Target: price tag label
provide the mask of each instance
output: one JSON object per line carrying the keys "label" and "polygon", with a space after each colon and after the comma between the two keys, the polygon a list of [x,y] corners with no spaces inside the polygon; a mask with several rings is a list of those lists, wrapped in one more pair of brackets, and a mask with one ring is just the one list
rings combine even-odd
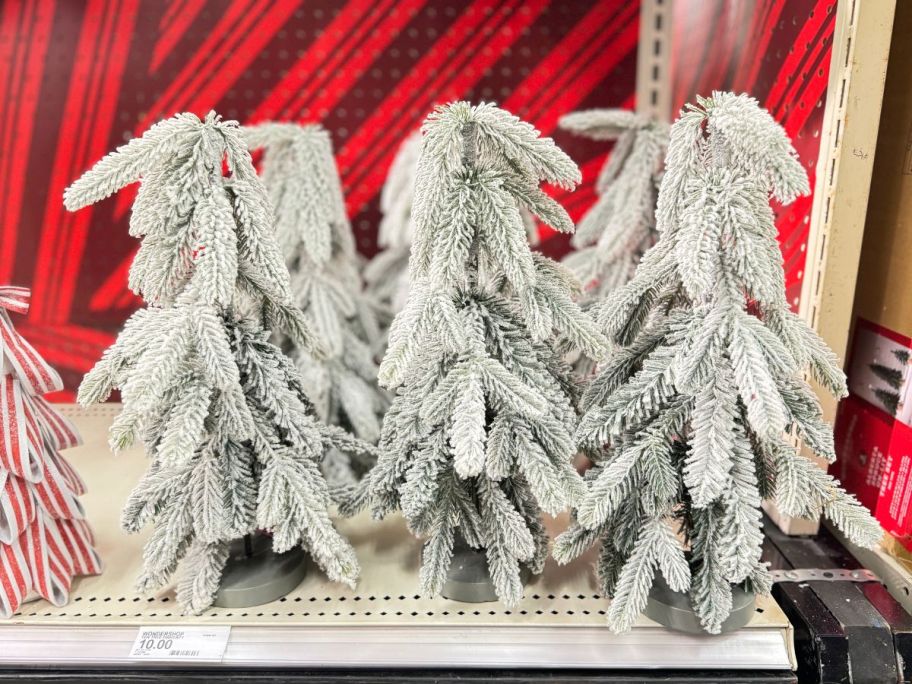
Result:
{"label": "price tag label", "polygon": [[131,658],[146,660],[204,661],[222,661],[231,630],[231,626],[156,626],[154,627],[140,627],[130,653]]}

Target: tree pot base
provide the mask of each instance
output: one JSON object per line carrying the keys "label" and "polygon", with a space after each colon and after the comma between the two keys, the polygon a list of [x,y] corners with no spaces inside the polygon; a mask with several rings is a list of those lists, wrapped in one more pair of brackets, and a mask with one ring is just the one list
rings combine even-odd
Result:
{"label": "tree pot base", "polygon": [[240,608],[266,604],[281,598],[296,588],[306,576],[308,561],[306,552],[300,547],[296,547],[282,554],[273,553],[270,537],[256,534],[248,543],[243,539],[232,542],[230,552],[213,605],[225,608]]}
{"label": "tree pot base", "polygon": [[[702,634],[706,633],[692,607],[689,594],[672,591],[667,585],[661,574],[657,574],[644,611],[645,616],[672,630],[694,634]],[[733,598],[731,615],[722,623],[721,633],[727,633],[740,629],[749,623],[755,612],[756,596],[740,587],[732,587]]]}
{"label": "tree pot base", "polygon": [[[486,553],[481,550],[473,549],[458,537],[454,544],[454,550],[446,581],[440,594],[445,598],[456,601],[470,603],[480,603],[498,601],[498,597],[487,566]],[[528,568],[521,566],[520,579],[523,585],[527,584],[531,574]]]}

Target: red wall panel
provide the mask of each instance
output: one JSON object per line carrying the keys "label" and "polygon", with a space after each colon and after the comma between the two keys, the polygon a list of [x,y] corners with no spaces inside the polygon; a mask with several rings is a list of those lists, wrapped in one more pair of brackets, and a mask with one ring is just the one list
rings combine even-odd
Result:
{"label": "red wall panel", "polygon": [[[559,198],[577,219],[593,200],[592,184],[608,148],[555,131],[558,116],[582,107],[633,106],[639,2],[625,0],[94,0],[6,0],[0,4],[0,281],[33,287],[33,308],[21,329],[61,371],[71,391],[139,302],[126,289],[126,273],[136,245],[126,232],[131,191],[74,215],[62,210],[62,189],[106,152],[166,115],[188,110],[204,115],[211,108],[243,122],[276,119],[321,122],[331,131],[358,245],[365,254],[374,253],[378,193],[396,148],[435,104],[453,99],[493,100],[556,137],[583,169],[584,186]],[[674,0],[672,86],[675,111],[695,94],[725,88],[751,93],[785,125],[813,177],[817,157],[835,14],[835,0]],[[789,297],[796,303],[804,267],[810,197],[780,211],[778,221],[786,260]],[[544,232],[544,250],[559,256],[566,250],[566,239]]]}
{"label": "red wall panel", "polygon": [[[132,192],[69,215],[60,203],[63,189],[106,152],[163,117],[187,110],[203,115],[211,108],[243,122],[271,119],[321,121],[332,133],[358,245],[366,255],[374,252],[378,193],[397,146],[437,103],[458,98],[494,100],[552,135],[559,115],[583,107],[633,105],[639,3],[626,0],[152,0],[4,0],[0,13],[0,281],[32,287],[33,307],[20,329],[62,373],[70,391],[109,343],[138,301],[126,289],[126,272],[136,245],[125,230]],[[555,137],[584,168],[590,185],[607,150],[557,132]],[[577,217],[592,199],[591,186],[564,198]],[[559,254],[566,244],[549,235],[544,248]]]}

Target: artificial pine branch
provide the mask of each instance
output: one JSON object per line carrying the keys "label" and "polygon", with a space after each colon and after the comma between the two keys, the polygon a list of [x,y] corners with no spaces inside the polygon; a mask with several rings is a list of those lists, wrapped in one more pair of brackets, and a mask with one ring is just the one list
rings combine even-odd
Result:
{"label": "artificial pine branch", "polygon": [[198,614],[212,604],[232,541],[260,529],[272,531],[274,546],[284,548],[301,543],[333,579],[353,584],[359,572],[351,545],[336,532],[328,516],[329,491],[319,469],[327,441],[336,439],[335,430],[315,418],[300,377],[290,361],[271,342],[262,321],[279,321],[315,354],[322,346],[293,300],[289,278],[273,228],[273,213],[236,122],[224,122],[212,112],[202,121],[191,114],[177,114],[104,158],[66,190],[64,201],[74,211],[138,180],[141,184],[131,215],[130,233],[143,240],[130,274],[131,287],[149,303],[130,318],[119,337],[83,381],[78,398],[83,405],[105,400],[113,389],[120,389],[124,407],[111,428],[111,448],[121,450],[140,438],[150,458],[149,470],[131,494],[123,513],[123,529],[133,533],[150,522],[155,526],[145,548],[139,591],[151,591],[168,583],[180,564],[177,599],[185,612]]}
{"label": "artificial pine branch", "polygon": [[[563,563],[579,555],[596,536],[603,546],[598,568],[605,593],[613,598],[608,622],[615,631],[627,630],[644,607],[657,568],[673,588],[690,587],[693,606],[707,632],[718,632],[731,610],[733,585],[769,588],[766,566],[761,562],[761,495],[775,497],[786,515],[828,516],[858,545],[874,546],[883,532],[868,512],[831,477],[782,439],[792,429],[810,449],[828,460],[835,458],[831,428],[823,421],[820,405],[801,374],[808,366],[821,384],[838,396],[845,395],[845,379],[834,355],[812,329],[789,310],[770,196],[785,204],[809,191],[807,177],[783,129],[750,97],[718,92],[685,109],[671,129],[666,166],[657,201],[658,242],[646,252],[632,279],[596,309],[597,318],[610,338],[622,346],[596,374],[582,402],[586,410],[575,433],[579,443],[598,456],[572,525],[556,542],[555,555]],[[656,537],[658,529],[672,530],[688,543],[686,567],[679,562],[684,548],[672,547],[672,536]]]}
{"label": "artificial pine branch", "polygon": [[538,189],[542,179],[569,188],[580,182],[579,171],[570,159],[533,127],[491,104],[454,103],[437,109],[425,122],[412,211],[413,238],[408,301],[390,328],[389,347],[380,368],[381,383],[398,392],[384,421],[380,460],[370,474],[369,496],[375,516],[400,509],[414,533],[427,538],[421,575],[422,591],[437,594],[445,580],[457,533],[472,547],[485,549],[497,593],[504,604],[513,605],[521,598],[520,566],[539,572],[548,549],[540,518],[542,509],[553,514],[575,503],[584,488],[573,466],[576,387],[559,350],[568,347],[602,357],[608,343],[571,298],[573,278],[549,260],[530,253],[520,206],[570,232],[572,224],[565,212]]}

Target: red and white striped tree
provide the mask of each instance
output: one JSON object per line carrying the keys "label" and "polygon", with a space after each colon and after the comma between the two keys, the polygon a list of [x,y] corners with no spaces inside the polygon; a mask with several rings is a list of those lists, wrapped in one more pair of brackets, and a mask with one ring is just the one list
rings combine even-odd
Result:
{"label": "red and white striped tree", "polygon": [[99,574],[101,564],[78,497],[86,491],[80,476],[60,454],[60,450],[78,445],[81,441],[75,427],[48,404],[41,395],[63,389],[61,378],[13,327],[9,312],[24,313],[28,310],[29,290],[22,288],[0,286],[0,414],[2,418],[0,425],[0,618],[9,618],[32,592],[59,606],[67,602],[73,576]]}

